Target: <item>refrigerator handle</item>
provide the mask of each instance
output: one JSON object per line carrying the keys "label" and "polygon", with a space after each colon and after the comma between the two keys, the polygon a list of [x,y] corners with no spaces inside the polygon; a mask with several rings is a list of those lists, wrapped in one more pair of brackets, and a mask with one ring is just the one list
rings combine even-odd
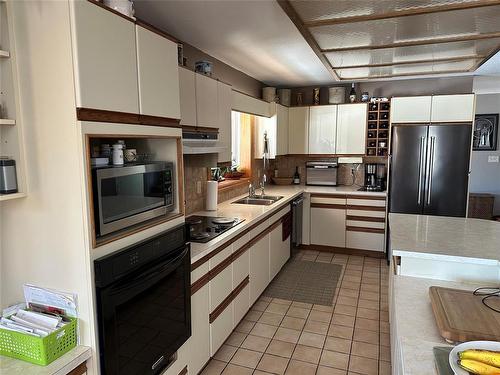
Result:
{"label": "refrigerator handle", "polygon": [[417,202],[419,206],[421,204],[422,186],[423,172],[423,168],[424,160],[423,160],[425,153],[425,137],[421,136],[423,137],[420,137],[420,144],[419,165],[419,171],[418,192],[418,197]]}
{"label": "refrigerator handle", "polygon": [[434,159],[434,153],[435,137],[431,135],[430,140],[430,151],[429,155],[430,155],[429,165],[428,172],[429,170],[428,176],[427,197],[427,205],[430,205],[431,201],[432,181],[433,177]]}

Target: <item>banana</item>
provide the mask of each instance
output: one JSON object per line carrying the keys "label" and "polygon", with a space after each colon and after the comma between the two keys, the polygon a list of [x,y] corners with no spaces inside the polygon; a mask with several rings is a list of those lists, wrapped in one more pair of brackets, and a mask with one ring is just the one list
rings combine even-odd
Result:
{"label": "banana", "polygon": [[484,350],[479,350],[472,349],[457,353],[459,358],[459,359],[463,360],[467,359],[476,361],[500,368],[500,352]]}
{"label": "banana", "polygon": [[464,369],[472,374],[481,375],[500,375],[500,368],[495,367],[490,365],[473,360],[467,359],[462,360],[458,360],[458,364]]}

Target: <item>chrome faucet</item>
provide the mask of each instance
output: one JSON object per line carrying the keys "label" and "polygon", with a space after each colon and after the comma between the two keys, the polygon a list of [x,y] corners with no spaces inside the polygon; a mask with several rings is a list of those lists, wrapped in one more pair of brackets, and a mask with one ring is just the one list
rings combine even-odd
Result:
{"label": "chrome faucet", "polygon": [[261,182],[259,184],[261,191],[261,195],[264,196],[265,194],[265,185],[267,181],[266,170],[268,166],[269,162],[269,142],[267,134],[267,130],[265,133],[264,131],[263,160],[263,173]]}
{"label": "chrome faucet", "polygon": [[250,183],[248,187],[248,191],[249,197],[254,197],[255,195],[255,190],[254,186]]}

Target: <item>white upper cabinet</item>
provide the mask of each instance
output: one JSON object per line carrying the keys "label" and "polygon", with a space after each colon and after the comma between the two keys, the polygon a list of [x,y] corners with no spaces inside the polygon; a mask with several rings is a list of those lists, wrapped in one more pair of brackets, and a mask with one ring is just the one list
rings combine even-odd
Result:
{"label": "white upper cabinet", "polygon": [[177,44],[151,31],[136,25],[137,60],[140,114],[180,119],[178,60],[177,57]]}
{"label": "white upper cabinet", "polygon": [[271,115],[270,111],[271,111],[270,103],[264,101],[242,93],[237,91],[233,90],[232,97],[232,109],[236,111],[252,114],[265,117],[270,117]]}
{"label": "white upper cabinet", "polygon": [[390,118],[392,123],[422,123],[429,122],[431,118],[432,96],[414,96],[412,97],[395,97],[391,99],[391,114]]}
{"label": "white upper cabinet", "polygon": [[218,154],[218,162],[231,162],[231,110],[232,90],[231,86],[218,81],[217,85],[218,105],[218,117],[219,139],[219,145],[226,149]]}
{"label": "white upper cabinet", "polygon": [[277,120],[275,116],[269,118],[260,116],[256,117],[256,121],[254,135],[254,143],[255,149],[254,155],[257,160],[263,158],[264,150],[264,134],[268,135],[267,136],[268,142],[268,158],[275,159],[276,155],[277,141]]}
{"label": "white upper cabinet", "polygon": [[289,145],[288,154],[308,154],[308,135],[309,113],[309,107],[290,107],[289,110]]}
{"label": "white upper cabinet", "polygon": [[326,105],[324,106],[310,107],[309,122],[309,154],[336,154],[336,142],[337,120],[337,105]]}
{"label": "white upper cabinet", "polygon": [[218,81],[206,76],[199,74],[195,74],[196,102],[197,126],[206,127],[218,128],[218,102],[217,87]]}
{"label": "white upper cabinet", "polygon": [[367,103],[358,103],[356,104],[342,104],[337,106],[337,126],[336,149],[336,153],[340,155],[365,155],[366,137],[367,111]]}
{"label": "white upper cabinet", "polygon": [[180,124],[183,125],[196,126],[197,122],[196,115],[196,100],[195,77],[195,73],[189,69],[183,68],[179,68],[179,81],[180,103],[180,113],[181,117]]}
{"label": "white upper cabinet", "polygon": [[288,154],[289,130],[289,108],[280,104],[276,104],[276,110],[277,134],[276,155],[284,155]]}
{"label": "white upper cabinet", "polygon": [[135,25],[134,23],[116,15],[88,1],[76,1],[72,3],[74,8],[72,29],[74,44],[75,77],[76,89],[76,103],[78,107],[82,107],[124,112],[139,113]]}
{"label": "white upper cabinet", "polygon": [[469,122],[474,121],[475,111],[475,94],[463,94],[461,95],[441,95],[433,96],[432,99],[431,122]]}

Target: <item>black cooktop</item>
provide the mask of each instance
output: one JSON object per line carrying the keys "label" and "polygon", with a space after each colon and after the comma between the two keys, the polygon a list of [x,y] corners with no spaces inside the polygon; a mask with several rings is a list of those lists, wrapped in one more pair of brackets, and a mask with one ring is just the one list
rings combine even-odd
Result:
{"label": "black cooktop", "polygon": [[187,240],[191,242],[206,243],[228,230],[234,227],[244,221],[244,219],[221,217],[214,217],[194,215],[187,217],[185,221],[187,230]]}

